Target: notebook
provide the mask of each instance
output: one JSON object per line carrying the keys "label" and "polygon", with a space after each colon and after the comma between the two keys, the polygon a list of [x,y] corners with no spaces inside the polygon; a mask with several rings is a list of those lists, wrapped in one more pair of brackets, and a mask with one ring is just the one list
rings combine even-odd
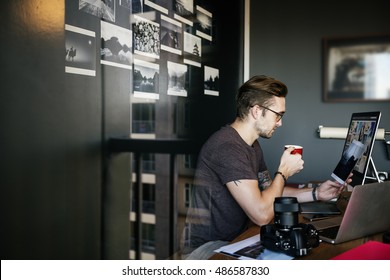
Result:
{"label": "notebook", "polygon": [[323,215],[336,215],[341,214],[341,212],[338,207],[336,203],[336,202],[331,201],[327,202],[323,201],[313,201],[315,202],[310,202],[300,203],[300,213],[304,214]]}
{"label": "notebook", "polygon": [[312,222],[311,223],[319,232],[320,239],[326,242],[336,244],[363,237],[369,235],[387,231],[390,230],[390,180],[382,183],[375,183],[360,185],[354,187],[344,215]]}
{"label": "notebook", "polygon": [[[329,216],[330,215],[337,215],[341,214],[341,212],[338,207],[337,204],[337,199],[333,200],[327,201],[320,201],[304,202],[299,204],[300,206],[300,213],[303,214],[303,217],[311,221],[316,219],[325,218]],[[309,182],[308,187],[312,188],[313,187],[319,187],[321,184],[321,182],[317,183],[310,183]]]}

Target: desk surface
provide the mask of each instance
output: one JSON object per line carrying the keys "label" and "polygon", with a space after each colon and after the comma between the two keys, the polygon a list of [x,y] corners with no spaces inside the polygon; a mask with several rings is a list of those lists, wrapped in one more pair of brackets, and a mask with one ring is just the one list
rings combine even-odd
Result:
{"label": "desk surface", "polygon": [[[305,256],[294,258],[301,260],[327,260],[356,247],[370,240],[373,240],[382,242],[382,233],[377,234],[357,239],[342,243],[336,245],[324,242],[321,242],[319,246],[313,249]],[[244,232],[231,242],[234,243],[245,239],[253,236],[260,233],[260,227],[255,225],[250,227]],[[337,203],[339,207],[342,212],[345,210],[350,193],[343,193]],[[209,259],[214,260],[230,260],[234,259],[234,258],[220,253],[216,253]],[[302,217],[299,218],[302,219]]]}

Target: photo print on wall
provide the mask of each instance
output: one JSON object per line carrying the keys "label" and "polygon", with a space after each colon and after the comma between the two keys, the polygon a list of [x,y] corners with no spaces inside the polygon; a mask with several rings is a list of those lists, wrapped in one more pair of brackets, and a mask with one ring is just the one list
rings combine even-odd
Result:
{"label": "photo print on wall", "polygon": [[[144,2],[145,6],[148,6],[154,9],[167,15],[168,15],[169,7],[170,0],[145,0]],[[145,9],[145,13],[147,11],[146,7]]]}
{"label": "photo print on wall", "polygon": [[174,18],[190,26],[193,26],[194,8],[194,1],[192,0],[173,0]]}
{"label": "photo print on wall", "polygon": [[204,94],[206,95],[219,96],[219,69],[207,66],[204,66]]}
{"label": "photo print on wall", "polygon": [[137,59],[134,59],[133,74],[133,92],[135,97],[155,99],[159,99],[159,64],[145,61]]}
{"label": "photo print on wall", "polygon": [[178,55],[182,55],[182,44],[183,40],[182,23],[178,21],[172,19],[161,14],[161,50],[167,51]]}
{"label": "photo print on wall", "polygon": [[212,13],[211,13],[205,9],[197,5],[196,8],[196,20],[197,18],[196,26],[197,30],[196,31],[196,35],[201,37],[209,41],[212,41]]}
{"label": "photo print on wall", "polygon": [[184,32],[184,57],[183,62],[197,67],[201,67],[201,46],[202,48],[201,42],[201,38],[191,34],[187,32]]}
{"label": "photo print on wall", "polygon": [[101,20],[101,63],[107,65],[128,69],[132,69],[132,31]]}
{"label": "photo print on wall", "polygon": [[115,22],[115,0],[79,0],[79,10],[80,10],[98,17],[113,22]]}
{"label": "photo print on wall", "polygon": [[71,25],[65,23],[65,72],[68,73],[84,75],[92,76],[96,76],[96,43],[95,32]]}
{"label": "photo print on wall", "polygon": [[186,97],[188,92],[186,79],[188,70],[188,66],[186,65],[169,61],[167,62],[168,74],[168,95],[172,95]]}
{"label": "photo print on wall", "polygon": [[141,17],[137,15],[134,15],[133,31],[134,41],[134,53],[137,54],[159,59],[160,55],[160,25],[157,23]]}

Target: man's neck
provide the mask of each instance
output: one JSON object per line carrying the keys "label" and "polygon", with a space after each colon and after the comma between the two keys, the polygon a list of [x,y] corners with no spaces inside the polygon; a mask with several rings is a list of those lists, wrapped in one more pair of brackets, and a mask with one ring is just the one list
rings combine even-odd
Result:
{"label": "man's neck", "polygon": [[231,125],[231,127],[235,129],[243,140],[250,146],[252,146],[254,142],[258,139],[258,135],[255,133],[251,123],[243,121],[237,118],[236,118],[234,122]]}

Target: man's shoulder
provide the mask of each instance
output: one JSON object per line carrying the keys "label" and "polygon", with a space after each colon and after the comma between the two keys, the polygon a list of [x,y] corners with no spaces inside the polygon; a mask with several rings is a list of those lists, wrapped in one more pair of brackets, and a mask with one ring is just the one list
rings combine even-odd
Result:
{"label": "man's shoulder", "polygon": [[237,134],[233,128],[228,125],[221,127],[220,129],[216,131],[209,137],[205,143],[204,147],[214,148],[223,146],[228,145],[226,146],[232,145],[236,145],[237,139]]}
{"label": "man's shoulder", "polygon": [[210,141],[214,140],[214,141],[216,140],[224,142],[224,140],[228,141],[228,140],[236,138],[238,134],[237,133],[230,125],[224,125],[226,126],[222,126],[220,129],[213,133],[209,139]]}

